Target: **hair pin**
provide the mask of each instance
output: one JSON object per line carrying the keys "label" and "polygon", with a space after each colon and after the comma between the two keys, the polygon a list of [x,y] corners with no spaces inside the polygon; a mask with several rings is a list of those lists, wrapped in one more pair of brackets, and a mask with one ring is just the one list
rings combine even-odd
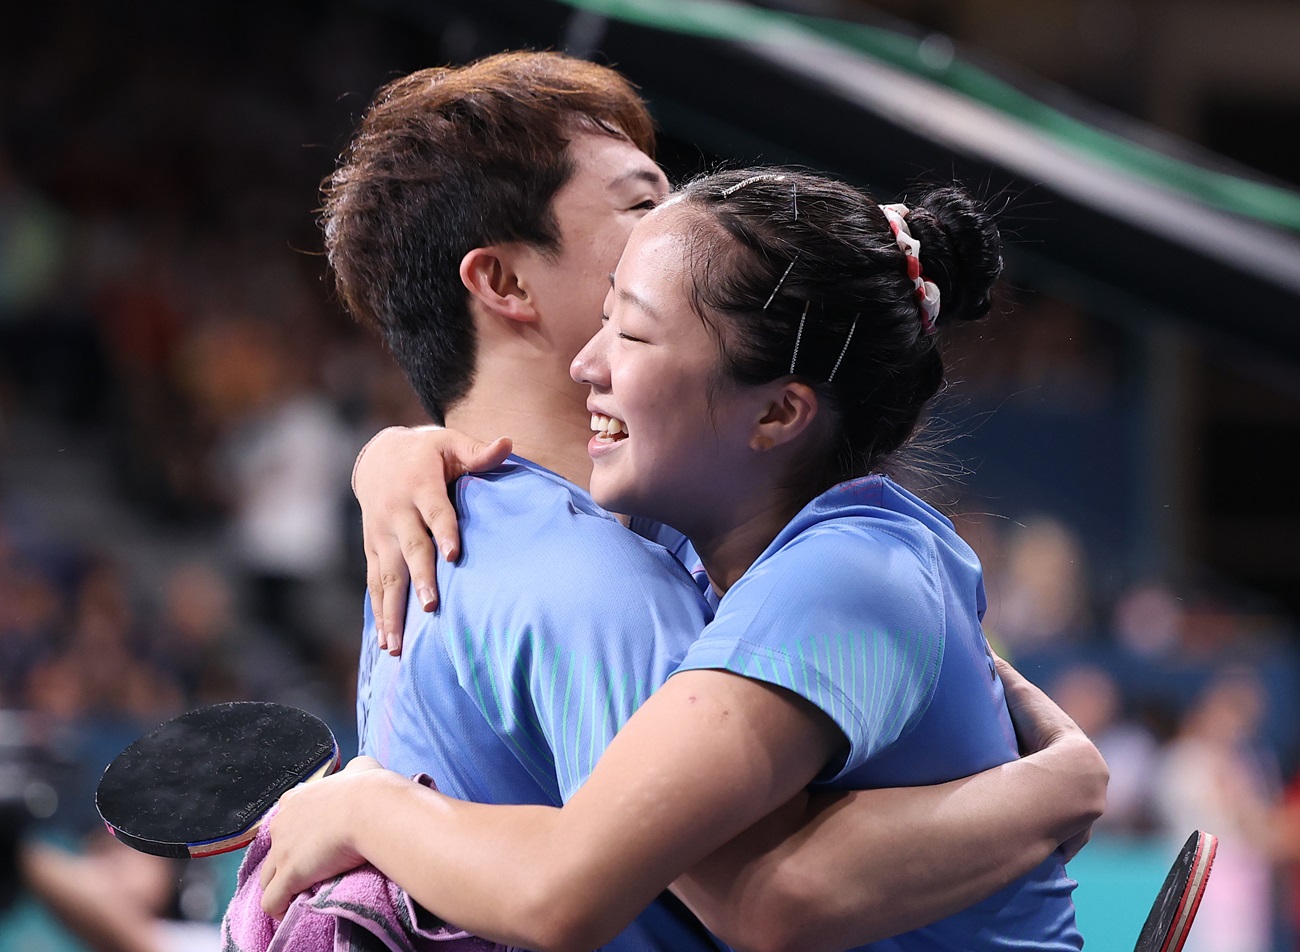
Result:
{"label": "hair pin", "polygon": [[789,371],[790,375],[794,373],[799,349],[807,315],[812,301],[808,300],[805,304],[798,328]]}
{"label": "hair pin", "polygon": [[799,254],[797,253],[781,276],[766,302],[761,310],[766,311],[771,304],[785,282],[799,258]]}
{"label": "hair pin", "polygon": [[842,349],[826,381],[828,384],[832,382],[839,367],[846,354],[854,333],[860,315],[856,314],[854,318]]}
{"label": "hair pin", "polygon": [[772,181],[777,182],[784,181],[786,176],[782,174],[766,173],[761,173],[747,178],[736,184],[723,189],[720,194],[724,198],[728,198],[737,191],[749,185],[762,181]]}

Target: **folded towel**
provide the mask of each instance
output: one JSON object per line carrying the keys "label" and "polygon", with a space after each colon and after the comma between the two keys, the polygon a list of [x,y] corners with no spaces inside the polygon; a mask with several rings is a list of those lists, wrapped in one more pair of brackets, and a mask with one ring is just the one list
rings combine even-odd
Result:
{"label": "folded towel", "polygon": [[[368,864],[313,886],[296,898],[280,923],[273,919],[261,909],[260,867],[270,848],[269,821],[275,810],[265,819],[245,855],[237,876],[236,890],[222,923],[222,952],[510,952],[507,948],[445,925],[413,901],[407,893]],[[432,781],[423,774],[415,779],[432,787]]]}

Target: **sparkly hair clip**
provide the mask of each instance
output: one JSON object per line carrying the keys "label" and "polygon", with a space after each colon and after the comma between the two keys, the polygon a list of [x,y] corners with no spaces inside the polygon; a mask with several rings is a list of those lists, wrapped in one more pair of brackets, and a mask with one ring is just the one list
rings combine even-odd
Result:
{"label": "sparkly hair clip", "polygon": [[766,311],[773,301],[788,277],[799,258],[799,254],[797,252],[795,256],[791,261],[783,273],[761,310]]}
{"label": "sparkly hair clip", "polygon": [[769,173],[761,173],[749,177],[737,183],[722,190],[720,194],[722,198],[728,198],[734,193],[752,184],[762,181],[780,182],[786,179],[785,174]]}
{"label": "sparkly hair clip", "polygon": [[[826,379],[827,384],[832,383],[835,376],[846,354],[855,331],[860,315],[855,314],[844,344],[830,373]],[[805,304],[798,327],[791,361],[788,373],[795,374],[798,354],[807,317],[811,302]]]}
{"label": "sparkly hair clip", "polygon": [[910,208],[903,204],[879,205],[885,215],[898,246],[906,258],[908,275],[914,285],[921,312],[922,329],[926,335],[934,334],[940,307],[940,293],[936,284],[924,278],[920,261],[920,242],[911,235],[905,220]]}
{"label": "sparkly hair clip", "polygon": [[847,335],[845,342],[832,370],[826,381],[828,384],[832,382],[844,357],[846,354],[854,333],[860,315],[855,314],[854,318]]}

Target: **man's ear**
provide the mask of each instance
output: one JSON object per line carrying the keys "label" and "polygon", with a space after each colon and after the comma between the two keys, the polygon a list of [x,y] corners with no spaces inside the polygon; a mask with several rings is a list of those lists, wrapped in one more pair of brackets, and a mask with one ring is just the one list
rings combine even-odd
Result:
{"label": "man's ear", "polygon": [[819,408],[819,401],[813,387],[798,381],[787,381],[778,385],[774,384],[767,400],[760,409],[760,415],[751,434],[750,445],[752,449],[762,452],[794,441],[807,431],[817,417]]}
{"label": "man's ear", "polygon": [[501,246],[473,248],[462,259],[459,270],[460,277],[471,297],[491,312],[508,319],[527,323],[537,320],[537,313],[532,301],[520,280],[516,267],[516,255],[508,248]]}

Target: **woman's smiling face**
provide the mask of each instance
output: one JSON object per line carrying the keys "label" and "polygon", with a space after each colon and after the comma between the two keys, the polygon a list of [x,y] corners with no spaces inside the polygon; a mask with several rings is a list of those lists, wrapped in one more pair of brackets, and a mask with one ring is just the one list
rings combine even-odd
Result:
{"label": "woman's smiling face", "polygon": [[720,514],[717,493],[734,480],[752,454],[753,426],[761,414],[761,394],[730,379],[723,369],[717,339],[692,307],[688,227],[700,213],[681,203],[672,201],[637,223],[610,283],[600,330],[574,359],[571,370],[574,379],[592,388],[587,402],[595,432],[588,446],[593,462],[591,494],[605,508],[657,519],[683,531]]}

